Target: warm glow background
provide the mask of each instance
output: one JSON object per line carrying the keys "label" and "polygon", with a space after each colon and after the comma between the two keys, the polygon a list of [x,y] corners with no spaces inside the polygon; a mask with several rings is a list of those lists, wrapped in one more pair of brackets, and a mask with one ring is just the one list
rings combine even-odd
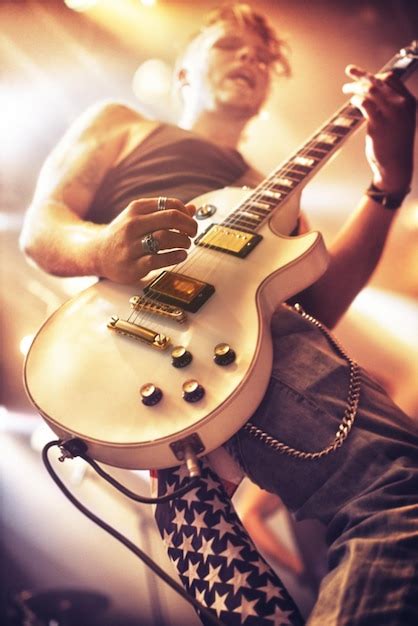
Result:
{"label": "warm glow background", "polygon": [[[176,57],[187,37],[199,27],[200,19],[207,9],[219,3],[211,0],[99,0],[84,11],[74,11],[62,0],[2,0],[0,7],[0,129],[1,343],[1,416],[8,445],[4,468],[14,475],[16,462],[38,476],[34,453],[27,445],[27,435],[39,422],[23,391],[22,378],[23,355],[38,327],[60,303],[88,283],[85,279],[55,279],[29,265],[18,250],[18,234],[43,160],[66,128],[89,105],[101,98],[121,99],[152,115],[175,122],[177,110],[171,96],[169,77]],[[325,1],[257,0],[252,4],[267,13],[290,45],[293,78],[278,80],[265,111],[250,126],[242,148],[247,158],[266,174],[297,147],[345,101],[341,92],[345,64],[356,63],[376,71],[398,50],[418,36],[418,5],[408,0],[352,0],[348,2]],[[358,300],[338,332],[357,358],[374,372],[403,407],[418,417],[417,367],[418,225],[418,178],[415,174],[412,191],[400,213],[383,259],[370,287]],[[369,183],[370,175],[363,154],[363,134],[362,130],[306,189],[302,203],[312,225],[331,238]],[[36,567],[28,567],[18,549],[14,550],[12,584],[33,586]],[[47,568],[52,566],[40,539],[34,549],[34,536],[26,521],[17,540]],[[28,504],[21,506],[5,492],[9,510],[6,525],[9,529],[33,511]],[[89,584],[88,575],[80,577],[76,565],[54,563],[50,571]],[[414,94],[418,96],[418,72],[408,83]],[[116,593],[117,584],[109,570],[109,594]],[[124,604],[137,613],[137,599]],[[40,491],[40,502],[45,506],[46,492]],[[39,475],[38,488],[42,489],[45,478]],[[68,520],[73,513],[65,509]]]}

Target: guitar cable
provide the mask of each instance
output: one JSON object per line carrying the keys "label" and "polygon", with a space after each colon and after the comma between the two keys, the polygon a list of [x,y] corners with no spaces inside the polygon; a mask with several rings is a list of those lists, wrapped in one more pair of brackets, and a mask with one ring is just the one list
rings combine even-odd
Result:
{"label": "guitar cable", "polygon": [[56,447],[60,448],[63,453],[59,460],[63,461],[68,458],[80,457],[84,460],[101,476],[119,491],[135,501],[147,504],[153,504],[166,502],[186,493],[195,487],[199,483],[200,477],[192,478],[188,484],[167,495],[153,498],[149,498],[136,494],[125,487],[106,472],[92,459],[86,455],[87,445],[79,439],[75,438],[67,441],[55,440],[47,443],[42,450],[42,459],[47,471],[54,482],[71,503],[88,518],[121,543],[142,561],[161,579],[185,600],[194,607],[198,614],[202,614],[212,624],[216,626],[225,626],[222,622],[205,607],[185,591],[183,587],[162,569],[159,565],[137,546],[121,533],[91,511],[80,502],[66,486],[55,471],[49,459],[48,453],[51,448]]}
{"label": "guitar cable", "polygon": [[109,483],[116,489],[134,501],[146,504],[156,504],[166,502],[182,496],[189,491],[196,487],[199,481],[199,476],[192,478],[187,484],[171,493],[164,496],[154,497],[148,497],[142,496],[131,491],[105,471],[99,464],[86,454],[87,450],[87,446],[81,439],[75,438],[64,442],[60,440],[53,443],[59,447],[63,453],[59,460],[63,461],[68,458],[80,457],[92,467],[96,473]]}

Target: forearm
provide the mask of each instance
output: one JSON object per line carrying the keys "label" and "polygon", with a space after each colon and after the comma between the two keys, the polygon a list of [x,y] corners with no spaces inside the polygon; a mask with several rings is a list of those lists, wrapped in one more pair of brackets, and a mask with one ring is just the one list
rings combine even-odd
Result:
{"label": "forearm", "polygon": [[334,327],[356,296],[367,283],[372,275],[380,259],[394,218],[395,212],[384,208],[379,204],[364,195],[359,205],[351,217],[338,234],[333,243],[329,246],[330,262],[325,274],[312,286],[300,294],[297,299],[305,309],[329,327]]}
{"label": "forearm", "polygon": [[[412,177],[416,111],[416,100],[397,77],[390,72],[374,75],[356,66],[347,66],[346,72],[353,82],[343,85],[343,91],[352,95],[351,102],[360,109],[367,121],[366,156],[372,171],[374,184],[380,194],[391,196],[390,204],[395,207],[407,193]],[[301,294],[299,300],[306,309],[330,327],[334,326],[369,280],[381,257],[394,216],[394,212],[365,195],[358,208],[343,228],[330,248],[331,259],[328,270],[316,284]]]}
{"label": "forearm", "polygon": [[20,245],[25,254],[40,267],[51,274],[64,277],[71,276],[100,275],[100,247],[101,235],[104,227],[82,219],[63,203],[48,200],[42,207],[41,211],[32,206],[28,211],[20,240]]}

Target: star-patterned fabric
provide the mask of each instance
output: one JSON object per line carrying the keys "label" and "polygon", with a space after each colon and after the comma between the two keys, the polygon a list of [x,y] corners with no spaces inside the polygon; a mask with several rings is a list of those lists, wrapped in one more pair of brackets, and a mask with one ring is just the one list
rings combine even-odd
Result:
{"label": "star-patterned fabric", "polygon": [[[279,578],[258,552],[239,519],[221,481],[205,460],[201,460],[202,478],[198,486],[180,498],[156,506],[155,515],[158,527],[170,557],[186,590],[217,616],[220,621],[228,626],[300,626],[304,623],[295,604]],[[186,466],[158,471],[154,480],[154,492],[161,496],[172,492],[185,484],[188,479]],[[209,620],[200,615],[202,623],[209,626]]]}

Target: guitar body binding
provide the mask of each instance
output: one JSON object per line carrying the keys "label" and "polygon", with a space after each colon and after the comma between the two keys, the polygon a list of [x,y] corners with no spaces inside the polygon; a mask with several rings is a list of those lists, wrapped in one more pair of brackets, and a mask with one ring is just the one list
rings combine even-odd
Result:
{"label": "guitar body binding", "polygon": [[[295,237],[276,235],[267,222],[259,231],[262,239],[245,259],[205,247],[193,246],[187,260],[173,271],[214,287],[213,292],[196,312],[188,312],[183,324],[168,316],[159,316],[149,311],[135,312],[135,322],[152,334],[167,337],[172,348],[182,346],[193,356],[186,367],[172,367],[171,350],[157,350],[142,340],[134,341],[130,336],[111,331],[107,326],[112,316],[129,319],[133,311],[128,301],[138,294],[133,288],[101,280],[61,306],[45,323],[36,336],[26,358],[24,374],[25,387],[31,401],[56,434],[64,440],[75,437],[85,442],[92,458],[117,467],[144,469],[169,467],[179,463],[178,449],[192,437],[201,455],[221,446],[249,419],[261,401],[267,387],[272,366],[271,317],[277,306],[315,281],[327,267],[327,255],[321,235],[315,232]],[[227,188],[203,196],[194,201],[197,206],[209,202],[217,207],[216,222],[221,221],[249,192],[243,189]],[[221,367],[214,358],[214,348],[220,344],[229,345],[236,356],[231,363]],[[197,382],[205,392],[197,402],[185,402],[182,390],[189,380]],[[161,400],[148,406],[141,401],[140,389],[150,384],[161,390]],[[200,233],[207,229],[207,224],[199,223]],[[151,285],[157,276],[151,276],[145,283]],[[297,216],[298,207],[288,211]]]}

